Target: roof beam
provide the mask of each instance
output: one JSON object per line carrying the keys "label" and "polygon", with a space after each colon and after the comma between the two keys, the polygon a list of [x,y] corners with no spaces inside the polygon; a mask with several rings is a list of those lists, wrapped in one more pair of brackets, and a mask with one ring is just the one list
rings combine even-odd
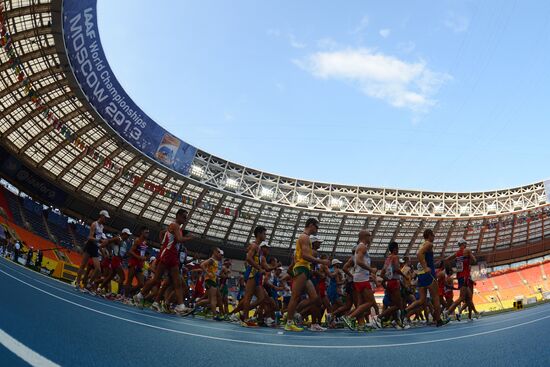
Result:
{"label": "roof beam", "polygon": [[[214,210],[207,223],[203,232],[203,236],[206,236],[208,231],[214,220],[216,216],[223,204],[227,196],[227,194],[223,194],[220,198]],[[201,194],[204,198],[204,194],[203,196],[204,190]]]}
{"label": "roof beam", "polygon": [[439,256],[445,256],[445,252],[447,248],[455,228],[457,224],[458,220],[454,219],[446,236],[446,238],[442,248],[441,255]]}
{"label": "roof beam", "polygon": [[[226,243],[228,240],[228,238],[238,218],[238,216],[234,216],[231,220],[231,221],[227,229],[223,242]],[[237,209],[239,213],[241,212],[243,207],[244,207],[246,201],[245,199],[241,199],[241,201],[238,206]]]}
{"label": "roof beam", "polygon": [[331,253],[331,257],[334,257],[336,250],[337,245],[341,236],[342,231],[346,220],[348,216],[344,214],[340,223],[339,230],[338,230],[334,245]]}
{"label": "roof beam", "polygon": [[255,228],[261,216],[263,210],[266,204],[264,203],[262,203],[259,209],[259,211],[255,218],[254,219],[253,223],[249,232],[249,234],[246,241],[246,246],[249,244],[253,234]]}

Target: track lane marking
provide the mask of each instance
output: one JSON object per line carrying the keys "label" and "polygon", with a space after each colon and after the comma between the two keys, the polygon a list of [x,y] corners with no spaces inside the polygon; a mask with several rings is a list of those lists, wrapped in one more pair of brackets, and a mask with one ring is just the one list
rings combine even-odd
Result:
{"label": "track lane marking", "polygon": [[4,330],[0,329],[0,344],[7,348],[11,352],[32,366],[37,367],[61,367],[55,363],[31,349],[9,335]]}
{"label": "track lane marking", "polygon": [[289,344],[260,342],[218,337],[187,332],[158,326],[125,318],[94,309],[63,298],[35,286],[15,277],[1,269],[0,272],[17,281],[52,297],[73,305],[90,311],[102,315],[134,324],[158,330],[184,335],[214,340],[241,344],[256,345],[291,348],[318,349],[352,349],[381,348],[418,345],[437,343],[448,341],[470,338],[478,336],[491,334],[506,330],[512,329],[550,318],[550,315],[533,320],[505,327],[487,331],[453,337],[430,340],[414,342],[370,345],[307,345],[299,344],[295,345]]}

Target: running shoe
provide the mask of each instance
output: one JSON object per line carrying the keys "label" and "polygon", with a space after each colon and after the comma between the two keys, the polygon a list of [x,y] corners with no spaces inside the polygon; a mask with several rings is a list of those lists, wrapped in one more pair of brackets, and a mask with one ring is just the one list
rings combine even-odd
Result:
{"label": "running shoe", "polygon": [[216,314],[213,318],[214,321],[224,321],[224,317],[218,314]]}
{"label": "running shoe", "polygon": [[304,329],[298,326],[293,322],[287,322],[287,323],[284,328],[285,331],[300,332],[302,332]]}
{"label": "running shoe", "polygon": [[394,319],[391,323],[391,324],[394,328],[398,330],[402,330],[403,328],[403,327],[400,322],[398,322],[395,320]]}
{"label": "running shoe", "polygon": [[273,327],[276,326],[276,323],[274,319],[269,317],[265,319],[265,325],[269,327]]}
{"label": "running shoe", "polygon": [[369,325],[367,324],[361,324],[363,325],[358,325],[356,329],[359,332],[371,332],[375,330]]}
{"label": "running shoe", "polygon": [[355,330],[356,328],[356,319],[351,317],[345,316],[343,316],[342,319],[347,327],[351,330]]}
{"label": "running shoe", "polygon": [[441,319],[436,322],[436,327],[440,327],[445,325],[449,323],[449,321],[447,320],[441,320]]}
{"label": "running shoe", "polygon": [[326,330],[326,328],[324,328],[318,324],[312,324],[309,330],[313,332],[325,332]]}
{"label": "running shoe", "polygon": [[155,301],[151,306],[151,309],[157,312],[162,312],[162,309],[159,303]]}
{"label": "running shoe", "polygon": [[140,308],[143,308],[144,298],[142,294],[141,293],[137,293],[137,294],[133,296],[133,300],[135,305]]}
{"label": "running shoe", "polygon": [[478,319],[482,317],[483,312],[476,312],[478,313],[474,313],[474,318]]}
{"label": "running shoe", "polygon": [[257,322],[250,319],[241,322],[241,326],[246,327],[258,327],[258,326]]}
{"label": "running shoe", "polygon": [[229,316],[229,320],[232,322],[241,322],[240,318],[238,314],[233,314]]}
{"label": "running shoe", "polygon": [[377,316],[373,318],[373,327],[374,325],[377,329],[381,329],[382,327],[382,322],[378,316]]}
{"label": "running shoe", "polygon": [[460,313],[456,313],[455,315],[456,319],[456,321],[460,322],[461,320],[461,315]]}
{"label": "running shoe", "polygon": [[180,316],[187,316],[191,314],[194,310],[194,309],[186,307],[185,305],[181,304],[179,305],[178,305],[174,308],[174,312]]}

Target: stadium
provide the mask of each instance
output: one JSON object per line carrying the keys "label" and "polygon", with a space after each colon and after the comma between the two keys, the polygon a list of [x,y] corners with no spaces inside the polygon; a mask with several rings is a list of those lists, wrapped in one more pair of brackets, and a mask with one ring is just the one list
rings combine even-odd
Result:
{"label": "stadium", "polygon": [[[412,356],[424,347],[434,351],[423,364],[446,360],[443,350],[454,348],[465,351],[460,362],[490,365],[547,365],[550,355],[544,341],[548,339],[550,286],[550,181],[541,181],[517,187],[480,192],[435,192],[343,185],[281,176],[231,162],[188,144],[161,127],[134,103],[111,71],[99,37],[95,0],[76,1],[6,0],[1,2],[0,99],[0,209],[0,237],[6,249],[17,242],[20,249],[8,251],[13,261],[0,258],[1,319],[0,324],[0,357],[4,366],[96,365],[146,363],[211,365],[216,362],[234,366],[251,361],[273,365],[310,363],[317,352],[323,352],[331,365],[338,361],[354,363],[367,355],[375,365],[399,365],[404,355],[414,366],[421,363]],[[473,286],[472,299],[478,310],[492,315],[471,322],[452,322],[439,329],[428,327],[360,333],[345,329],[329,330],[321,336],[311,332],[292,334],[281,328],[243,328],[233,323],[217,323],[196,315],[183,318],[139,308],[86,293],[75,292],[70,283],[76,279],[92,223],[104,209],[109,214],[104,231],[115,234],[127,229],[136,235],[142,226],[149,228],[149,255],[158,256],[166,229],[182,208],[188,213],[185,228],[193,238],[184,244],[195,260],[208,259],[213,249],[222,249],[224,257],[233,260],[233,272],[228,282],[232,299],[237,297],[239,273],[245,268],[248,244],[255,239],[255,227],[267,227],[266,245],[286,270],[294,259],[297,241],[309,217],[319,222],[320,253],[345,264],[357,244],[358,233],[366,229],[372,237],[369,253],[376,268],[383,269],[390,241],[399,243],[399,255],[416,264],[426,229],[434,231],[433,252],[437,260],[459,252],[459,240],[465,239],[477,260],[471,267]],[[380,286],[372,291],[381,305],[385,290]],[[112,347],[123,340],[128,349]],[[37,251],[42,258],[37,266]]]}

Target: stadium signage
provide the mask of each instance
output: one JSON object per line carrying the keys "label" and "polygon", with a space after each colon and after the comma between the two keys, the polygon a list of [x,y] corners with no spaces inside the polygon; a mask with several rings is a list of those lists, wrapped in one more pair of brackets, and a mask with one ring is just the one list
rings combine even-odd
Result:
{"label": "stadium signage", "polygon": [[40,197],[48,203],[60,205],[64,204],[67,196],[66,193],[41,178],[17,159],[5,150],[0,147],[0,171],[14,183],[19,187],[21,187],[30,194]]}
{"label": "stadium signage", "polygon": [[196,152],[196,148],[173,136],[154,121],[138,107],[126,93],[118,81],[109,65],[102,47],[99,35],[97,20],[97,0],[64,0],[63,5],[63,33],[66,50],[71,68],[82,91],[94,109],[119,135],[135,147],[164,166],[184,175],[189,175],[189,171]]}

